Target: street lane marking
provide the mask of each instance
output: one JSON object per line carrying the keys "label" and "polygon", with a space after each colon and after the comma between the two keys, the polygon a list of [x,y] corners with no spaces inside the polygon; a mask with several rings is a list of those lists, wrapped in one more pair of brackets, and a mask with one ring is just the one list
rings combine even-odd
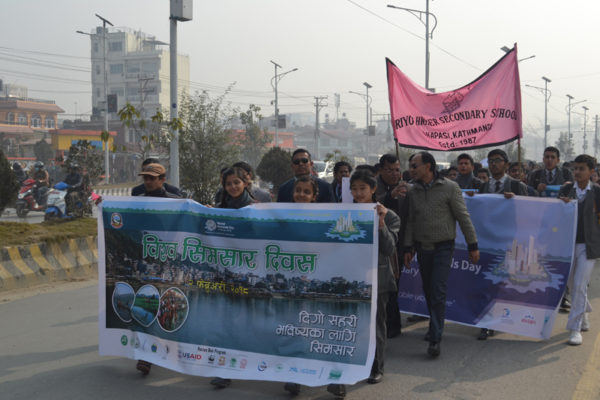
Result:
{"label": "street lane marking", "polygon": [[600,379],[598,378],[600,373],[600,334],[596,336],[596,337],[591,354],[584,368],[581,379],[579,381],[575,389],[572,399],[575,400],[595,400],[600,398]]}

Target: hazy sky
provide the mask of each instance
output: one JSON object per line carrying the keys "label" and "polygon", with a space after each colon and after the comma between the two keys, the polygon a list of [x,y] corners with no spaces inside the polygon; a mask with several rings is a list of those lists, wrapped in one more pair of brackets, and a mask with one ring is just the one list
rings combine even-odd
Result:
{"label": "hazy sky", "polygon": [[[179,51],[190,56],[192,91],[205,89],[217,96],[231,83],[237,82],[228,100],[242,108],[251,103],[261,105],[264,116],[273,113],[271,79],[274,74],[272,59],[283,66],[283,70],[300,69],[284,77],[279,84],[280,113],[314,111],[314,96],[329,96],[328,107],[322,113],[335,117],[334,93],[341,93],[341,110],[360,126],[365,126],[365,104],[362,98],[347,91],[364,92],[363,82],[370,82],[374,114],[389,114],[385,62],[386,56],[420,85],[424,85],[424,25],[414,16],[404,11],[387,8],[387,4],[417,9],[425,9],[425,0],[195,0],[193,21],[178,23]],[[525,137],[543,137],[544,101],[543,93],[524,84],[543,87],[542,75],[550,78],[549,125],[549,142],[553,143],[561,130],[567,130],[567,94],[574,96],[573,102],[588,100],[573,107],[571,127],[577,138],[583,136],[583,105],[588,107],[588,142],[591,147],[595,114],[600,112],[600,100],[596,91],[600,84],[600,25],[597,21],[600,3],[580,0],[567,2],[555,0],[503,1],[469,0],[450,1],[431,0],[429,9],[439,20],[431,42],[430,86],[441,92],[459,87],[473,80],[504,54],[499,48],[518,42],[519,58],[537,56],[520,63]],[[89,32],[100,24],[94,13],[102,15],[115,25],[141,30],[169,42],[169,0],[2,0],[2,21],[0,28],[0,80],[29,86],[31,97],[53,99],[66,111],[66,118],[91,111],[90,56],[90,38],[74,33],[77,29]],[[530,154],[543,151],[539,141]],[[47,67],[47,62],[58,63],[58,68]]]}

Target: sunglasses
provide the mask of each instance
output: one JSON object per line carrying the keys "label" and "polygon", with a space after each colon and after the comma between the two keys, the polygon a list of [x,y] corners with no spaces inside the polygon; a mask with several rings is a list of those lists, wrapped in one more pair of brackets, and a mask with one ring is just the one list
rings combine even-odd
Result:
{"label": "sunglasses", "polygon": [[294,165],[299,165],[301,163],[305,163],[303,164],[309,163],[309,159],[307,158],[297,158],[299,159],[295,159],[292,161]]}

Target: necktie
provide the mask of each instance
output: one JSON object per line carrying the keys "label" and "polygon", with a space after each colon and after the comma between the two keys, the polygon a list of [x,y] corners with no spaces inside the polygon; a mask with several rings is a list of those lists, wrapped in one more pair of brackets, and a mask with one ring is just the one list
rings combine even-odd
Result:
{"label": "necktie", "polygon": [[548,174],[548,183],[552,183],[553,181],[553,171],[549,171]]}
{"label": "necktie", "polygon": [[501,192],[500,191],[500,187],[501,183],[500,181],[496,181],[495,184],[495,193]]}

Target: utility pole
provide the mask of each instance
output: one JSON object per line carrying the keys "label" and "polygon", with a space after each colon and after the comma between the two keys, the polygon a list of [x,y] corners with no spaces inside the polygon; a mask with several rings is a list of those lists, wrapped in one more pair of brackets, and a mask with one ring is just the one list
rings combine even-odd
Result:
{"label": "utility pole", "polygon": [[270,59],[270,61],[274,66],[275,74],[271,81],[271,84],[274,90],[275,94],[275,99],[274,103],[275,109],[275,147],[279,146],[278,139],[279,120],[278,97],[278,83],[285,75],[298,70],[298,68],[295,68],[286,72],[279,74],[278,73],[277,69],[283,67]]}
{"label": "utility pole", "polygon": [[106,35],[107,29],[106,25],[114,26],[111,22],[97,14],[94,15],[103,21],[103,59],[104,81],[104,108],[103,106],[104,114],[104,135],[106,135],[105,148],[105,183],[108,184],[110,180],[109,159],[109,148],[108,150],[110,136],[108,129],[108,108],[107,93],[108,89],[107,76],[107,60]]}
{"label": "utility pole", "polygon": [[547,89],[548,83],[552,81],[551,80],[543,76],[542,77],[542,78],[545,82],[544,94],[545,96],[545,109],[544,130],[544,149],[547,148],[547,136],[549,129],[547,118],[547,112],[549,96],[548,95],[548,87]]}
{"label": "utility pole", "polygon": [[586,106],[582,106],[582,107],[584,110],[584,119],[583,138],[583,152],[585,155],[588,146],[587,141],[586,125],[587,123],[587,113],[588,109]]}
{"label": "utility pole", "polygon": [[568,94],[566,95],[568,98],[568,144],[569,148],[572,148],[572,143],[571,124],[571,101],[573,98],[574,97]]}
{"label": "utility pole", "polygon": [[315,99],[316,121],[314,137],[315,141],[315,154],[314,156],[316,160],[320,160],[319,147],[319,140],[320,136],[319,127],[319,115],[320,109],[326,106],[322,101],[327,99],[327,96],[315,96],[314,99]]}
{"label": "utility pole", "polygon": [[599,144],[598,135],[598,116],[596,113],[595,118],[595,125],[594,144],[594,157],[597,157]]}
{"label": "utility pole", "polygon": [[[138,76],[138,80],[140,87],[139,91],[138,91],[140,98],[140,113],[143,121],[144,119],[145,121],[145,112],[144,105],[146,94],[150,91],[146,89],[147,82],[151,80],[154,78],[143,78]],[[140,141],[140,147],[142,151],[143,156],[144,160],[147,156],[145,151],[142,147]],[[142,134],[143,132],[145,128],[142,128]]]}
{"label": "utility pole", "polygon": [[368,164],[369,162],[369,139],[370,133],[369,129],[370,125],[369,114],[370,104],[371,104],[368,92],[371,87],[373,86],[366,82],[363,82],[363,84],[366,88],[366,98],[365,96],[366,102],[366,136],[367,134],[366,143],[366,159]]}

